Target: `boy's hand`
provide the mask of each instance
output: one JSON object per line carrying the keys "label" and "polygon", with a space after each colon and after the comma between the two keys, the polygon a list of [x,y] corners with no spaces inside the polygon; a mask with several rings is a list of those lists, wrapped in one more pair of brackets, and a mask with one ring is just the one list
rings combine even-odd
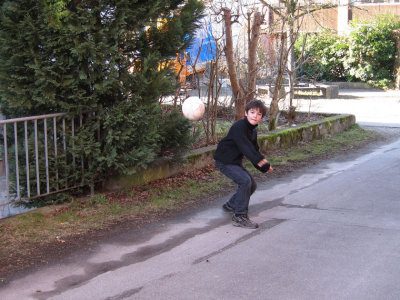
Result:
{"label": "boy's hand", "polygon": [[260,162],[259,161],[257,165],[260,167],[261,167],[269,162],[265,159],[262,159]]}
{"label": "boy's hand", "polygon": [[[262,159],[257,165],[260,167],[265,166],[263,165],[268,164],[268,161],[266,159]],[[273,171],[273,170],[272,166],[270,166],[267,172],[268,172],[268,173]]]}

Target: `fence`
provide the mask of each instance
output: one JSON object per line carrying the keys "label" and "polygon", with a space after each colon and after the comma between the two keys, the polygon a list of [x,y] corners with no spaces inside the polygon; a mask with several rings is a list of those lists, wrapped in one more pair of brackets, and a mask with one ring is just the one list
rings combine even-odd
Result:
{"label": "fence", "polygon": [[[84,115],[73,117],[65,113],[58,113],[22,118],[0,120],[0,133],[3,137],[0,143],[0,175],[5,176],[6,184],[6,196],[7,202],[0,204],[0,206],[8,205],[13,202],[21,202],[83,186],[90,185],[93,193],[93,179],[84,180],[84,175],[87,170],[87,165],[81,148],[77,147],[77,132],[83,128]],[[96,116],[92,113],[85,116]]]}

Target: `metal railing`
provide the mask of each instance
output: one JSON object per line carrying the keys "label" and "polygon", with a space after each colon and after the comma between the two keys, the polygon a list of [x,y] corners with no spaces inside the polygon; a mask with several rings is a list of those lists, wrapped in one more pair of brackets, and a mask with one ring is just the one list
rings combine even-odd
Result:
{"label": "metal railing", "polygon": [[65,113],[56,113],[44,115],[12,119],[0,120],[0,133],[3,137],[0,143],[0,160],[3,159],[4,170],[0,170],[5,175],[7,202],[0,204],[0,206],[8,205],[13,202],[21,202],[87,185],[83,180],[72,182],[62,175],[70,176],[61,169],[69,165],[74,172],[85,172],[85,164],[83,156],[78,157],[73,150],[75,143],[74,137],[76,133],[83,125],[83,115],[74,118]]}

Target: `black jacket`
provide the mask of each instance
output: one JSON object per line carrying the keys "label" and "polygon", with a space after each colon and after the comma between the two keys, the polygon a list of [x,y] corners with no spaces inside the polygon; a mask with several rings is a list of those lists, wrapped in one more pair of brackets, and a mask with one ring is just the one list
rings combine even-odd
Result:
{"label": "black jacket", "polygon": [[257,165],[261,160],[265,158],[259,151],[259,147],[257,141],[257,133],[256,129],[257,125],[251,125],[248,121],[246,117],[244,117],[233,124],[228,133],[218,144],[216,151],[214,155],[214,159],[220,161],[225,164],[229,164],[242,165],[242,161],[244,156],[258,169],[263,172],[266,172],[269,168],[269,164],[260,168]]}

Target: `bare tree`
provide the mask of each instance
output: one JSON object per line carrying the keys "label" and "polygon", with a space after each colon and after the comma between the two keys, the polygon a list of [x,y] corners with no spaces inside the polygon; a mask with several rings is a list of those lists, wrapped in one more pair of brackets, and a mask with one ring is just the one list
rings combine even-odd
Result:
{"label": "bare tree", "polygon": [[[232,92],[236,110],[235,120],[243,117],[245,104],[254,98],[256,93],[256,80],[259,69],[257,54],[257,47],[259,43],[260,33],[262,25],[269,22],[265,18],[268,12],[278,18],[270,24],[271,33],[275,35],[276,54],[273,62],[269,61],[269,69],[274,69],[273,80],[272,98],[270,106],[269,119],[270,130],[275,129],[277,119],[279,115],[279,101],[287,96],[289,100],[289,109],[293,114],[296,108],[293,104],[294,92],[294,86],[296,82],[296,65],[294,53],[294,46],[305,16],[312,16],[317,11],[338,6],[334,3],[323,1],[319,2],[294,0],[281,0],[277,1],[269,0],[241,0],[235,1],[207,0],[206,3],[215,16],[220,16],[219,20],[223,25],[224,43],[224,50]],[[232,31],[233,24],[244,28],[247,19],[247,40],[246,49],[240,49],[247,54],[245,58],[235,53],[235,41]],[[288,81],[287,95],[282,92],[285,77]],[[240,71],[245,65],[245,73]]]}
{"label": "bare tree", "polygon": [[[264,14],[260,11],[261,5],[255,0],[223,1],[222,0],[206,1],[209,11],[214,15],[214,19],[222,25],[224,46],[223,46],[230,83],[232,90],[232,100],[235,105],[235,120],[244,117],[244,108],[246,103],[254,98],[256,94],[256,77],[258,72],[257,55],[256,51],[260,35],[260,29],[264,19]],[[241,35],[247,39],[243,45],[236,35],[239,30],[242,34],[247,28],[247,35]]]}
{"label": "bare tree", "polygon": [[[215,43],[215,48],[212,50],[214,55],[214,59],[208,63],[208,67],[206,73],[207,74],[206,78],[207,80],[203,81],[206,86],[206,97],[207,101],[206,106],[206,117],[202,119],[202,122],[206,139],[206,145],[217,143],[216,129],[217,113],[218,105],[218,101],[222,85],[220,78],[220,68],[219,64],[221,59],[221,50],[219,46],[218,48],[220,38],[212,34],[213,39]],[[199,98],[201,89],[200,86],[200,81],[199,84]]]}
{"label": "bare tree", "polygon": [[234,58],[234,50],[232,34],[232,24],[238,21],[238,15],[232,15],[232,11],[227,8],[222,8],[225,32],[225,45],[224,50],[228,67],[228,71],[232,89],[233,96],[235,103],[236,112],[235,117],[236,121],[244,116],[244,108],[246,103],[254,99],[256,92],[256,78],[258,70],[257,65],[257,57],[256,52],[260,34],[260,28],[263,22],[264,16],[260,11],[255,10],[252,12],[248,12],[248,23],[250,24],[250,17],[253,16],[251,27],[249,26],[248,47],[247,71],[244,78],[240,78],[237,73],[237,64],[238,60]]}
{"label": "bare tree", "polygon": [[[217,141],[216,128],[218,101],[222,85],[220,78],[220,69],[221,53],[222,51],[220,45],[221,36],[216,36],[210,28],[210,20],[205,19],[200,29],[203,33],[203,37],[198,45],[197,52],[192,50],[193,60],[187,61],[191,74],[192,87],[196,89],[191,94],[192,97],[196,91],[199,98],[206,98],[206,106],[205,116],[202,120],[202,124],[204,131],[206,145],[213,144]],[[211,59],[204,61],[204,56],[205,56]],[[199,59],[202,53],[202,60]],[[188,93],[185,94],[189,97]]]}
{"label": "bare tree", "polygon": [[274,85],[273,94],[270,106],[269,121],[269,127],[271,131],[276,128],[277,119],[279,115],[279,102],[282,98],[280,93],[283,84],[284,74],[287,74],[288,84],[289,108],[289,112],[294,113],[295,108],[293,104],[294,92],[294,87],[296,80],[296,67],[294,51],[294,46],[299,34],[305,16],[310,16],[317,11],[330,8],[337,6],[336,4],[329,2],[321,3],[321,2],[293,0],[280,0],[278,3],[275,1],[260,0],[261,3],[271,11],[274,15],[278,17],[278,22],[274,23],[275,27],[271,27],[272,31],[278,32],[280,36],[279,43],[279,53],[277,61],[277,70]]}

